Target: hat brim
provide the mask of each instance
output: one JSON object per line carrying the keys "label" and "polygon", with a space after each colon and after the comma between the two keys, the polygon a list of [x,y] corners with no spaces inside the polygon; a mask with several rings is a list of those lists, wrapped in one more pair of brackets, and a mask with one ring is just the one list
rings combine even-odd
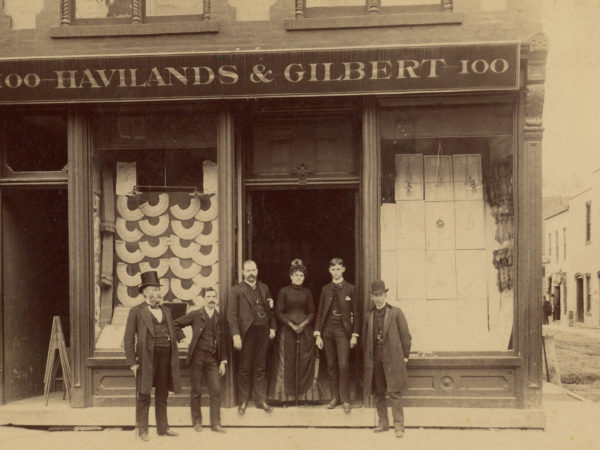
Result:
{"label": "hat brim", "polygon": [[139,285],[138,290],[139,293],[143,293],[142,292],[145,287],[151,286],[155,286],[160,288],[161,286],[160,284],[156,283],[145,283],[147,284],[143,284]]}
{"label": "hat brim", "polygon": [[377,290],[369,292],[372,294],[378,294],[387,293],[389,290],[389,288],[384,289],[386,290]]}

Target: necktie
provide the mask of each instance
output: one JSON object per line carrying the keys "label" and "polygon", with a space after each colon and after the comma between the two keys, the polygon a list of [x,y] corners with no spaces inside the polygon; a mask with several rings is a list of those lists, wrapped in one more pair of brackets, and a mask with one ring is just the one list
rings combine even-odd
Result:
{"label": "necktie", "polygon": [[158,304],[150,306],[150,308],[156,310],[160,309],[160,305]]}

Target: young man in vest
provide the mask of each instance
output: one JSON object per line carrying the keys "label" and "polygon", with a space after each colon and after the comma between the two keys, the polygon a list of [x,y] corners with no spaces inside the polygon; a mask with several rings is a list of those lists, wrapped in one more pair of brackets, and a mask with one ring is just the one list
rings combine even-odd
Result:
{"label": "young man in vest", "polygon": [[322,288],[316,321],[314,335],[316,339],[316,344],[319,349],[324,349],[327,363],[327,369],[332,385],[332,399],[327,407],[332,410],[341,402],[346,413],[350,413],[351,409],[350,400],[350,378],[349,363],[350,349],[356,346],[361,326],[360,313],[360,303],[356,295],[354,285],[344,280],[345,264],[341,258],[333,258],[329,264],[329,271],[333,280]]}
{"label": "young man in vest", "polygon": [[192,326],[192,338],[188,349],[187,364],[191,366],[190,375],[191,389],[190,402],[192,422],[195,431],[202,432],[201,400],[201,388],[202,378],[206,378],[209,392],[210,416],[210,426],[213,431],[225,433],[225,429],[221,427],[220,412],[220,377],[226,374],[227,356],[227,349],[221,314],[216,310],[217,300],[217,294],[214,288],[202,288],[201,295],[205,300],[205,307],[192,311],[176,320],[174,324],[178,337],[183,334],[182,328]]}

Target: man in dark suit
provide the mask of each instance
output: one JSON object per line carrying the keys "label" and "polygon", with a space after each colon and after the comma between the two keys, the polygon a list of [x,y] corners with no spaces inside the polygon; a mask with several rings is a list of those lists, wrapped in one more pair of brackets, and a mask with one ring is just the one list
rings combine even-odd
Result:
{"label": "man in dark suit", "polygon": [[316,338],[316,344],[319,349],[324,349],[327,363],[327,370],[331,380],[333,397],[327,407],[332,410],[341,402],[346,413],[350,413],[350,382],[349,363],[350,349],[356,347],[360,328],[360,302],[356,296],[354,286],[348,282],[344,280],[345,265],[341,258],[333,258],[329,264],[329,271],[333,280],[322,288],[316,321],[314,334]]}
{"label": "man in dark suit", "polygon": [[208,386],[210,402],[210,424],[213,431],[225,433],[225,429],[221,427],[220,412],[220,376],[225,375],[227,362],[227,350],[221,315],[216,311],[217,293],[213,287],[202,289],[201,295],[206,301],[205,307],[192,311],[176,320],[174,326],[178,336],[183,335],[182,328],[192,325],[192,336],[188,351],[187,362],[191,367],[190,377],[191,385],[190,401],[192,421],[195,431],[202,432],[201,397],[201,386],[202,378],[206,376]]}
{"label": "man in dark suit", "polygon": [[156,271],[141,273],[141,283],[138,288],[144,297],[144,301],[138,305],[130,309],[124,335],[124,347],[127,363],[136,377],[136,426],[139,437],[145,441],[149,441],[148,430],[148,416],[151,399],[151,390],[155,385],[155,411],[158,436],[174,436],[178,434],[169,428],[167,417],[167,401],[169,389],[178,394],[181,390],[178,355],[176,337],[170,310],[161,304],[160,285]]}
{"label": "man in dark suit", "polygon": [[378,425],[373,432],[381,432],[389,430],[389,423],[386,400],[386,393],[390,400],[396,437],[401,438],[404,433],[404,425],[403,408],[401,400],[402,394],[408,387],[406,364],[409,356],[411,344],[411,337],[405,316],[400,309],[386,303],[387,289],[383,280],[376,280],[371,285],[371,298],[374,305],[370,310],[364,324],[363,339],[366,343],[364,349],[365,391],[368,396],[373,391],[378,417]]}
{"label": "man in dark suit", "polygon": [[274,304],[268,285],[257,281],[258,269],[254,261],[248,260],[243,263],[243,281],[232,288],[227,314],[228,321],[233,340],[233,347],[240,352],[240,365],[237,377],[239,399],[238,414],[245,414],[250,394],[250,383],[253,382],[253,398],[257,407],[268,412],[272,411],[271,407],[266,403],[266,360],[270,341],[275,337],[276,325],[276,319],[273,310]]}

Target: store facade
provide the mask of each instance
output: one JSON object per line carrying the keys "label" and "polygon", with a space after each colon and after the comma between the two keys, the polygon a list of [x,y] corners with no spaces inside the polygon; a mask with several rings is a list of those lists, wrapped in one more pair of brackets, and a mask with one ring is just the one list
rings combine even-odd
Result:
{"label": "store facade", "polygon": [[[217,286],[221,309],[226,309],[229,288],[240,279],[242,260],[256,259],[261,277],[275,292],[285,285],[290,260],[300,256],[309,267],[308,285],[316,298],[327,277],[327,261],[336,255],[346,261],[348,279],[358,286],[365,311],[369,306],[368,285],[382,276],[390,288],[389,301],[405,310],[413,337],[413,350],[409,364],[408,406],[538,407],[541,400],[541,312],[539,308],[541,240],[541,117],[546,49],[542,35],[524,38],[506,32],[504,39],[459,39],[460,29],[444,44],[408,40],[406,29],[398,29],[401,45],[384,36],[371,46],[344,44],[342,30],[331,46],[313,45],[329,16],[302,19],[294,8],[282,14],[288,37],[301,24],[317,27],[289,37],[274,49],[226,50],[219,31],[216,40],[221,49],[184,50],[183,39],[164,52],[152,52],[144,37],[90,37],[99,30],[90,26],[80,41],[136,43],[143,50],[122,54],[80,52],[68,57],[5,57],[1,62],[0,101],[4,118],[2,176],[3,403],[38,393],[37,376],[20,370],[27,365],[43,372],[46,339],[45,324],[54,314],[68,317],[73,382],[72,407],[133,405],[134,383],[125,361],[121,341],[128,309],[141,301],[136,289],[138,272],[156,269],[163,281],[163,298],[195,307],[201,287]],[[353,397],[362,403],[362,373],[359,354],[353,356]],[[235,363],[225,379],[225,406],[235,406]],[[68,40],[74,24],[50,29],[48,39]],[[40,324],[27,340],[18,326],[27,317]],[[469,21],[468,12],[440,11],[453,21]],[[39,290],[53,301],[21,301],[40,297]],[[186,389],[173,403],[187,404]],[[355,33],[373,33],[373,23]],[[182,362],[187,350],[185,341],[180,346]],[[399,25],[378,24],[378,31]],[[223,39],[232,39],[231,31],[224,30]],[[210,23],[219,19],[213,10]]]}

